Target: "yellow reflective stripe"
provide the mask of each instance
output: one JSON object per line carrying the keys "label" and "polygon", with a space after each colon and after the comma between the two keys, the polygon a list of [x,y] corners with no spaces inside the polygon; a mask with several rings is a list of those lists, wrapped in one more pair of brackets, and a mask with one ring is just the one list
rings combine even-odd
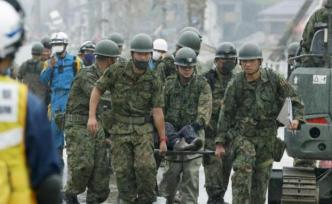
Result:
{"label": "yellow reflective stripe", "polygon": [[43,62],[43,67],[42,72],[43,72],[47,69],[48,65],[48,61],[44,61],[46,62]]}
{"label": "yellow reflective stripe", "polygon": [[20,84],[20,88],[19,107],[19,121],[18,121],[21,127],[25,127],[26,125],[26,119],[27,107],[28,91],[28,87],[26,85]]}
{"label": "yellow reflective stripe", "polygon": [[12,129],[5,132],[1,132],[0,135],[0,150],[2,150],[10,147],[15,146],[21,143],[22,142],[23,134],[22,136],[23,130],[23,128],[14,128],[16,129]]}
{"label": "yellow reflective stripe", "polygon": [[81,61],[79,57],[76,58],[77,68],[77,73],[80,71],[81,67]]}

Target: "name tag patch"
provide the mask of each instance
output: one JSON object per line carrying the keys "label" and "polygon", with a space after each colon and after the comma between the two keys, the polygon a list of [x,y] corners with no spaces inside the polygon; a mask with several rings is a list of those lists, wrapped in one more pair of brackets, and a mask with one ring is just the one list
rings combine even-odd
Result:
{"label": "name tag patch", "polygon": [[18,100],[19,90],[17,85],[12,85],[0,83],[0,122],[15,122],[17,121],[18,113]]}

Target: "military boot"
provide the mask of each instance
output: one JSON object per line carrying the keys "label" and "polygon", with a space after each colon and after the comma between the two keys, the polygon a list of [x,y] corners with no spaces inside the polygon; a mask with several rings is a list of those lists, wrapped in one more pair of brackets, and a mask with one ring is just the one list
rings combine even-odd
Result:
{"label": "military boot", "polygon": [[67,204],[79,204],[77,197],[77,195],[69,193],[65,193],[64,196],[64,200],[66,203]]}
{"label": "military boot", "polygon": [[207,202],[207,204],[230,204],[226,202],[225,202],[223,198],[209,198]]}

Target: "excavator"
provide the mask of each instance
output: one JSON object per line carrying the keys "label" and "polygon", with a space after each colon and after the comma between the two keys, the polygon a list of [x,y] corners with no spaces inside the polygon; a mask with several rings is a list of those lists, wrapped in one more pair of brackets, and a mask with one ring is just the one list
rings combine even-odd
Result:
{"label": "excavator", "polygon": [[[285,128],[284,135],[284,141],[286,145],[286,151],[289,156],[300,159],[319,160],[332,160],[332,59],[332,0],[327,0],[325,6],[328,11],[328,22],[320,24],[317,28],[312,41],[309,53],[298,52],[298,55],[288,60],[297,62],[291,71],[288,80],[300,96],[304,104],[305,110],[304,116],[305,122],[302,124],[300,129],[294,132],[290,131]],[[283,169],[273,169],[268,191],[268,204],[332,204],[332,168],[329,166],[319,165],[319,167],[283,167]],[[272,57],[276,59],[277,53],[273,53]],[[287,38],[281,40],[285,41]]]}

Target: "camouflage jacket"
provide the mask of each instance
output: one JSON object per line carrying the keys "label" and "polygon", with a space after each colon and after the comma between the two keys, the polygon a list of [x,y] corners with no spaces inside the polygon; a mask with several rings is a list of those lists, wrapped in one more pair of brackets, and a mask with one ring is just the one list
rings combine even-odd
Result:
{"label": "camouflage jacket", "polygon": [[[133,63],[131,59],[127,64],[115,64],[105,71],[101,78],[96,82],[95,86],[102,92],[109,90],[111,95],[112,107],[112,115],[113,117],[111,133],[116,134],[129,134],[135,131],[141,134],[153,131],[152,121],[147,120],[151,117],[151,112],[153,108],[164,107],[163,88],[159,79],[152,71],[148,70],[142,75],[138,76],[133,71]],[[134,121],[140,120],[142,117],[147,119],[143,124],[138,124]]]}
{"label": "camouflage jacket", "polygon": [[[232,73],[228,75],[224,75],[215,69],[211,69],[211,70],[204,74],[205,78],[207,79],[212,91],[212,114],[211,119],[209,124],[206,128],[206,143],[209,147],[210,148],[214,148],[214,140],[216,136],[217,124],[219,116],[219,114],[223,99],[226,88],[228,83],[231,79],[233,75]],[[207,140],[212,140],[210,141]],[[210,144],[207,143],[212,143]]]}
{"label": "camouflage jacket", "polygon": [[41,98],[41,100],[45,101],[46,97],[47,93],[48,94],[47,90],[47,86],[43,85],[39,79],[40,74],[43,68],[43,62],[39,60],[35,59],[30,59],[26,61],[20,66],[18,73],[18,79],[27,85],[28,85],[30,91],[31,91],[39,97]]}
{"label": "camouflage jacket", "polygon": [[224,103],[220,112],[220,117],[218,123],[218,134],[215,142],[225,144],[228,140],[233,141],[237,136],[251,137],[255,138],[260,136],[263,131],[266,135],[267,141],[272,140],[271,137],[275,138],[277,127],[276,119],[282,107],[286,97],[291,97],[293,108],[293,115],[294,119],[303,120],[304,109],[303,105],[291,85],[279,75],[271,70],[265,69],[261,69],[261,79],[253,82],[249,82],[246,80],[244,72],[237,73],[230,82],[226,90],[224,98]]}
{"label": "camouflage jacket", "polygon": [[328,10],[324,7],[315,12],[310,18],[305,27],[304,31],[302,35],[303,40],[302,44],[305,53],[309,53],[311,45],[312,40],[316,31],[317,31],[319,27],[321,27],[323,23],[327,24],[328,20]]}
{"label": "camouflage jacket", "polygon": [[176,74],[176,67],[174,63],[174,60],[175,52],[171,55],[166,55],[164,59],[161,60],[161,62],[159,62],[156,68],[156,72],[158,76],[159,76],[162,82],[165,83],[167,77],[171,76],[172,75]]}
{"label": "camouflage jacket", "polygon": [[[102,71],[98,68],[96,64],[92,64],[92,65],[85,68],[80,71],[77,75],[73,81],[71,90],[70,90],[68,102],[67,101],[66,115],[70,114],[75,115],[79,115],[83,117],[87,117],[89,113],[89,106],[90,96],[95,83],[102,75]],[[98,106],[97,112],[97,116],[99,116],[103,111],[103,105],[101,102]],[[87,121],[82,121],[83,123]]]}
{"label": "camouflage jacket", "polygon": [[209,123],[212,111],[212,97],[211,90],[205,78],[201,76],[194,75],[193,77],[187,84],[183,85],[180,82],[178,75],[173,75],[167,79],[165,87],[165,121],[169,122],[178,130],[184,126],[192,123],[197,122],[202,125],[205,126]]}

